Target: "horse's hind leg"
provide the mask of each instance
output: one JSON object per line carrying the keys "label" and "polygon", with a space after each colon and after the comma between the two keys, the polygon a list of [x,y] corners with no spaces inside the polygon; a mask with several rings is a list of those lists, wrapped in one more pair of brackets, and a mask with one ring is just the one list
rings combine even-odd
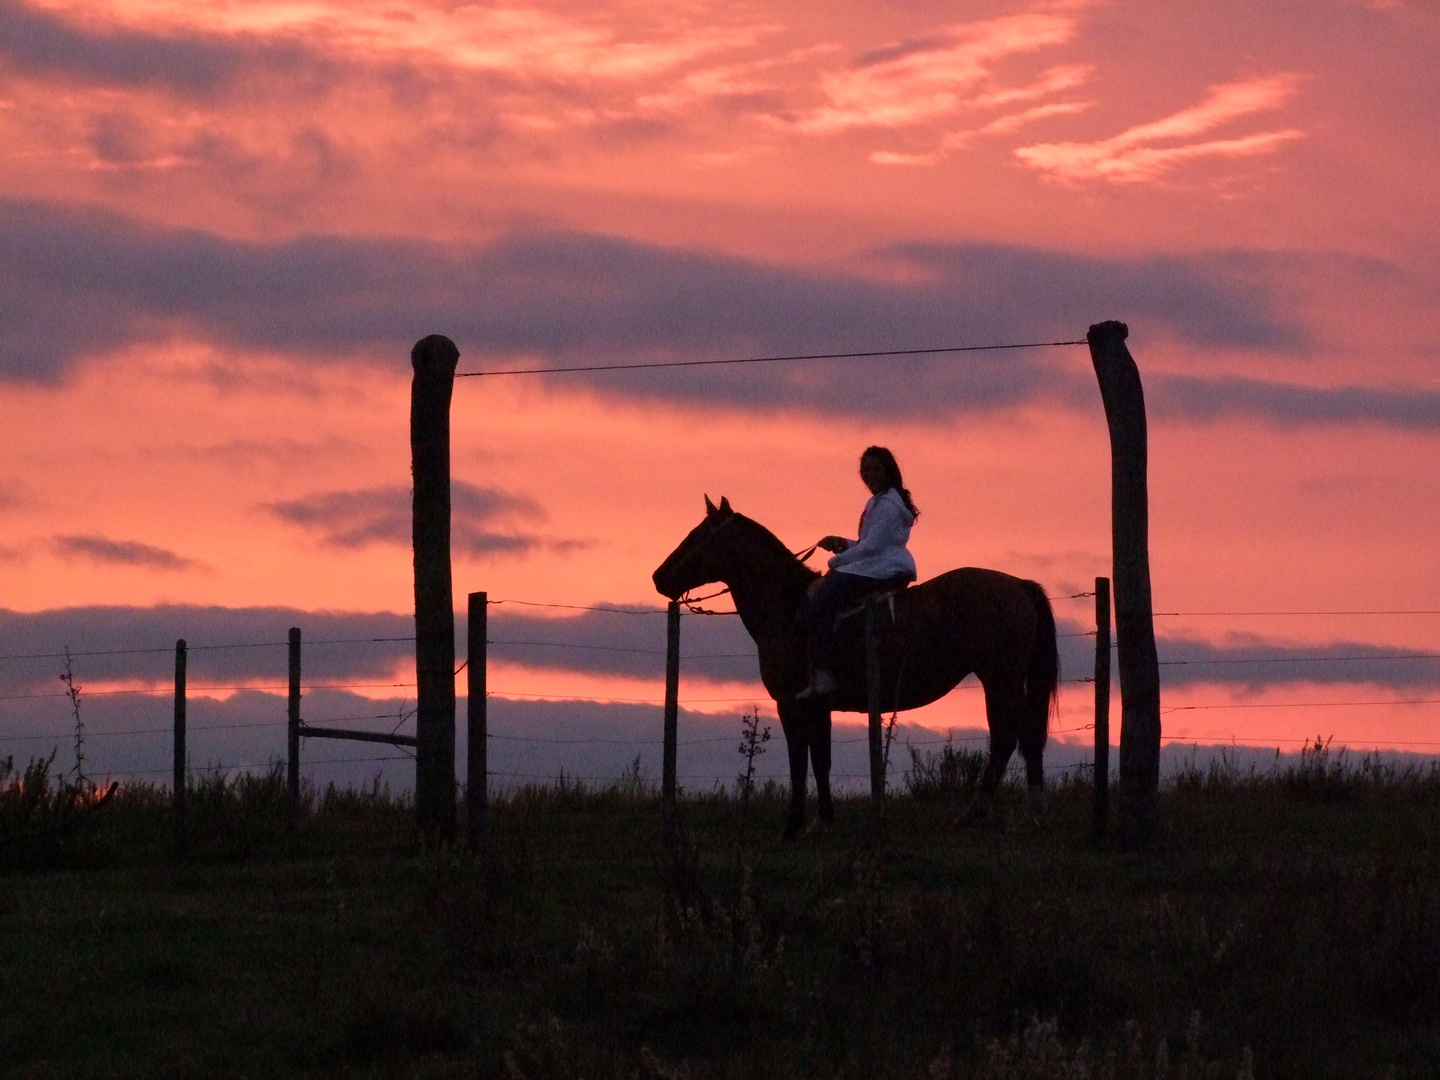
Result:
{"label": "horse's hind leg", "polygon": [[817,789],[818,815],[822,823],[829,824],[834,822],[834,811],[829,782],[832,760],[831,737],[832,720],[830,709],[817,705],[808,725],[810,735],[809,740],[810,758]]}
{"label": "horse's hind leg", "polygon": [[1027,809],[1034,814],[1042,808],[1044,777],[1043,754],[1047,739],[1047,733],[1043,724],[1038,727],[1029,722],[1027,716],[1027,722],[1023,723],[1018,734],[1018,743],[1020,752],[1025,762],[1027,778]]}
{"label": "horse's hind leg", "polygon": [[804,828],[809,747],[812,734],[808,716],[800,703],[777,703],[777,709],[785,736],[791,776],[791,797],[789,811],[783,835],[787,839],[797,837]]}
{"label": "horse's hind leg", "polygon": [[988,818],[992,809],[995,791],[1017,746],[1019,731],[1019,713],[1024,698],[1019,692],[1012,692],[995,681],[982,681],[984,686],[988,726],[990,734],[988,759],[979,784],[979,791],[964,815],[969,820]]}

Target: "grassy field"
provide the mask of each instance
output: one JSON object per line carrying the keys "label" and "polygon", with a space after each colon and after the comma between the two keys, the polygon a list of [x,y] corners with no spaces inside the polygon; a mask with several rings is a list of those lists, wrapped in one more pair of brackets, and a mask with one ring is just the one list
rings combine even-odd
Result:
{"label": "grassy field", "polygon": [[129,787],[66,833],[41,829],[67,808],[57,784],[0,785],[0,1071],[24,1077],[354,1076],[495,1077],[982,1077],[986,1078],[1435,1077],[1440,1065],[1440,776],[1351,767],[1315,752],[1300,765],[1263,778],[1213,772],[1183,776],[1163,795],[1161,838],[1150,853],[1126,854],[1091,842],[1087,788],[1056,789],[1041,821],[1022,820],[1019,792],[1006,792],[994,826],[959,827],[968,763],[961,755],[929,758],[877,818],[863,801],[841,802],[835,828],[783,843],[780,793],[760,791],[745,814],[733,793],[685,799],[680,839],[665,843],[658,800],[635,785],[593,791],[562,784],[497,799],[486,853],[419,849],[411,833],[412,808],[382,791],[310,793],[298,834],[286,831],[281,775],[195,785],[187,856],[173,856],[165,791]]}

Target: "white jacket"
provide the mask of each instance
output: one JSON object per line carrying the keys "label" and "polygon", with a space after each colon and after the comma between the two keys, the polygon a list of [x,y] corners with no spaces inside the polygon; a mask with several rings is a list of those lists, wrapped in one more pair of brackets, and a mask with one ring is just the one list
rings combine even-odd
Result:
{"label": "white jacket", "polygon": [[879,579],[906,575],[913,581],[916,577],[916,563],[906,547],[915,518],[906,507],[898,491],[892,488],[870,498],[860,521],[860,537],[843,551],[832,556],[827,563],[829,569],[859,576]]}

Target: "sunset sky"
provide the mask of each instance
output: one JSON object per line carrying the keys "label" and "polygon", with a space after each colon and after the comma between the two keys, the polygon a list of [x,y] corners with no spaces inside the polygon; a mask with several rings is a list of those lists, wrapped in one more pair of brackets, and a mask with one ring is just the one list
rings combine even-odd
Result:
{"label": "sunset sky", "polygon": [[[1166,736],[1294,749],[1303,738],[1440,753],[1440,630],[1440,73],[1440,8],[1417,0],[1221,0],[1203,5],[1073,2],[463,4],[318,0],[0,0],[0,650],[5,656],[278,641],[296,624],[310,637],[404,636],[413,602],[409,545],[409,347],[428,332],[456,340],[461,371],[1070,340],[1104,318],[1126,320],[1149,406],[1152,579],[1157,616]],[[851,534],[865,495],[855,464],[869,442],[893,448],[922,512],[911,541],[923,578],[960,564],[1002,568],[1069,598],[1109,571],[1109,448],[1087,349],[1070,346],[915,358],[458,380],[453,409],[456,591],[540,604],[657,606],[649,573],[721,494],[798,550],[825,533]],[[531,734],[649,723],[664,657],[573,646],[663,649],[663,620],[510,605],[491,610],[492,637],[570,645],[492,648],[491,686],[533,703],[498,715]],[[95,770],[145,770],[166,761],[99,732],[160,728],[168,701],[103,691],[168,686],[167,654],[77,657]],[[69,707],[52,658],[0,662],[0,755],[69,750]],[[687,619],[684,698],[718,720],[763,697],[735,620]],[[413,683],[413,662],[401,646],[315,649],[313,679]],[[284,649],[195,654],[195,684],[266,687],[284,681]],[[937,731],[982,723],[978,694],[963,690],[909,719]],[[197,742],[196,766],[283,754],[283,734],[263,729],[245,747]],[[1090,688],[1066,686],[1056,740],[1085,741]],[[393,686],[350,688],[346,708],[403,713]],[[1056,599],[1062,634],[1094,629],[1089,599]],[[274,697],[223,690],[213,704],[272,716]],[[1066,677],[1087,675],[1089,638],[1066,638]]]}

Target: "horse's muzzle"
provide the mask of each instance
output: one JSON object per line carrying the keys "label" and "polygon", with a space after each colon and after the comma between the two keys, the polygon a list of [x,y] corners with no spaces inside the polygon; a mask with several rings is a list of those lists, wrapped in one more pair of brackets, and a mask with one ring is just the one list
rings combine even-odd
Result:
{"label": "horse's muzzle", "polygon": [[659,593],[671,600],[678,600],[685,590],[674,585],[673,577],[665,572],[667,568],[663,565],[652,574],[652,582]]}

